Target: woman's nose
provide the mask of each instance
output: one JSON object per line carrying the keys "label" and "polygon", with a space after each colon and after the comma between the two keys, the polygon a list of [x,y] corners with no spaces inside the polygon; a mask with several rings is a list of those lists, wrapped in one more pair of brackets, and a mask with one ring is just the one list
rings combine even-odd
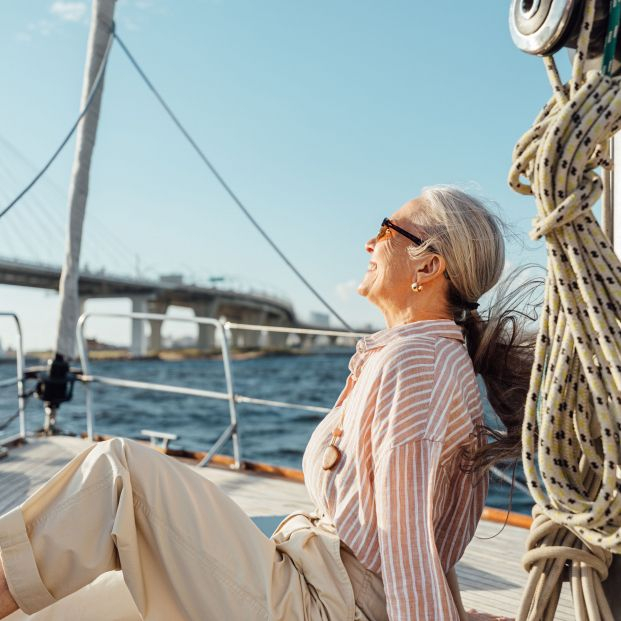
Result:
{"label": "woman's nose", "polygon": [[375,247],[376,243],[376,239],[377,238],[373,237],[367,241],[365,245],[365,249],[368,253],[372,253]]}

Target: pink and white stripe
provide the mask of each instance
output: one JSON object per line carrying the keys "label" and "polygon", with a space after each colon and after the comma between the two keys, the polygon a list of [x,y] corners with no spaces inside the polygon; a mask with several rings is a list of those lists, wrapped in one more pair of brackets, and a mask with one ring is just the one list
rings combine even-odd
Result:
{"label": "pink and white stripe", "polygon": [[[350,362],[351,376],[335,407],[317,427],[308,444],[303,462],[306,485],[312,500],[334,523],[341,539],[367,568],[383,577],[390,621],[423,620],[459,621],[445,577],[446,573],[459,559],[473,536],[484,505],[488,480],[475,481],[461,471],[460,447],[474,442],[472,433],[476,424],[482,422],[482,403],[472,364],[465,347],[461,329],[451,320],[434,320],[417,322],[384,330],[361,340]],[[321,459],[343,407],[345,409],[343,433],[338,445],[342,453],[341,462],[329,472],[321,469]]]}

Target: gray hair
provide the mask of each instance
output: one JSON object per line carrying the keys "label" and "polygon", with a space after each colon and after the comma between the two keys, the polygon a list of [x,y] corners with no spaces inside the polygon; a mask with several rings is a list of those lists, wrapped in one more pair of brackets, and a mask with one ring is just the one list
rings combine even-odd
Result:
{"label": "gray hair", "polygon": [[447,272],[451,283],[461,300],[471,303],[475,302],[498,282],[504,269],[505,259],[505,251],[502,221],[485,206],[482,201],[453,186],[431,186],[423,189],[421,195],[424,205],[417,216],[417,222],[425,232],[426,243],[421,246],[410,246],[407,251],[412,259],[422,254],[431,246],[445,258]]}

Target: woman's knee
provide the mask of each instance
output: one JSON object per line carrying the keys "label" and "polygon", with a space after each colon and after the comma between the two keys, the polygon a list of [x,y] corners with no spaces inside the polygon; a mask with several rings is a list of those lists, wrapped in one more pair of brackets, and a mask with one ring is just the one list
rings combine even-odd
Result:
{"label": "woman's knee", "polygon": [[139,443],[123,438],[113,438],[108,440],[97,442],[92,446],[85,450],[83,454],[77,458],[81,462],[80,466],[85,476],[88,472],[91,476],[99,477],[107,474],[113,477],[130,470],[131,455],[135,450],[135,445]]}
{"label": "woman's knee", "polygon": [[101,457],[113,458],[119,460],[124,463],[127,463],[130,456],[137,451],[143,450],[147,448],[136,441],[121,437],[116,437],[106,440],[97,442],[92,448],[89,455],[97,459]]}

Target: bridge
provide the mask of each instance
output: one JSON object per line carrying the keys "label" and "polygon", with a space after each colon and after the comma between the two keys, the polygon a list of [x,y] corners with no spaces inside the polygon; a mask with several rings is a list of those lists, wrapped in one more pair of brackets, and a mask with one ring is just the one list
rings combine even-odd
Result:
{"label": "bridge", "polygon": [[[261,290],[221,277],[206,278],[204,282],[190,282],[179,271],[191,271],[191,267],[177,264],[172,267],[177,273],[147,278],[137,268],[134,276],[127,275],[128,266],[137,265],[141,256],[120,237],[116,227],[111,227],[95,213],[89,212],[81,254],[90,265],[105,266],[105,270],[82,268],[79,283],[81,304],[92,298],[130,298],[133,311],[164,314],[170,305],[192,308],[196,316],[219,318],[223,316],[232,322],[291,327],[326,328],[328,323],[316,320],[314,325],[302,322],[296,317],[291,301],[268,288]],[[66,208],[66,189],[57,185],[47,177],[43,177],[30,193],[22,199],[20,208],[7,213],[0,228],[0,250],[6,254],[0,257],[0,284],[58,290],[66,232],[59,222],[59,216]],[[0,133],[0,184],[9,194],[19,191],[23,179],[29,178],[38,167]],[[130,351],[134,356],[161,350],[161,321],[150,320],[150,336],[146,333],[144,321],[133,321]],[[233,347],[255,347],[266,338],[257,332],[232,331]],[[215,330],[209,326],[199,326],[198,348],[210,351],[215,345]],[[269,333],[266,346],[278,348],[284,346],[287,334]],[[155,247],[151,253],[160,253]]]}
{"label": "bridge", "polygon": [[[133,312],[165,313],[170,305],[192,308],[196,316],[219,318],[223,316],[232,322],[279,326],[312,327],[298,322],[292,304],[283,297],[271,292],[233,286],[223,278],[211,278],[204,284],[186,283],[182,274],[172,274],[154,279],[139,278],[110,274],[103,270],[91,271],[85,270],[80,273],[79,288],[81,304],[92,298],[130,298]],[[58,290],[61,270],[58,266],[0,257],[0,284]],[[158,352],[161,348],[161,320],[150,320],[150,335],[147,339],[143,321],[133,321],[130,351],[133,355],[144,355],[148,352]],[[255,347],[259,345],[260,332],[232,331],[233,347]],[[214,327],[200,325],[197,347],[204,350],[214,349]],[[269,333],[268,347],[283,347],[287,335],[280,333]]]}

